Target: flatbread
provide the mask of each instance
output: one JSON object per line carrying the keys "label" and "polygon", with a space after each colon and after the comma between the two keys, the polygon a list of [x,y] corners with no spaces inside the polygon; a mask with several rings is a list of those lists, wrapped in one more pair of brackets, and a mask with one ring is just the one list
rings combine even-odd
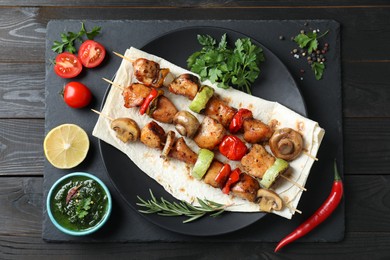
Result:
{"label": "flatbread", "polygon": [[[125,144],[116,137],[114,131],[110,129],[110,121],[101,115],[97,121],[92,134],[96,137],[110,144],[126,154],[142,171],[163,186],[165,190],[178,199],[196,204],[196,197],[203,198],[230,206],[226,210],[241,212],[253,212],[260,211],[258,204],[229,195],[223,194],[220,189],[214,188],[209,185],[190,177],[190,169],[185,163],[173,159],[166,161],[160,157],[161,151],[149,148],[140,142],[129,143]],[[276,102],[271,102],[242,92],[232,88],[225,90],[217,87],[207,80],[202,84],[212,86],[216,94],[225,100],[229,100],[229,105],[236,108],[247,108],[252,111],[254,117],[266,123],[277,121],[278,128],[287,127],[293,128],[301,133],[304,139],[304,150],[315,158],[324,134],[323,130],[318,123],[302,116]],[[108,94],[102,113],[114,118],[129,117],[136,121],[141,128],[154,119],[145,115],[141,116],[137,108],[125,108],[121,89],[112,86]],[[304,154],[290,163],[290,178],[304,187],[314,160],[314,159]],[[291,208],[296,208],[302,194],[301,189],[287,181],[280,180],[272,187]],[[125,56],[131,59],[144,58],[158,62],[161,68],[169,68],[171,73],[176,76],[185,73],[195,74],[177,66],[161,58],[132,47],[126,51]],[[117,72],[114,80],[115,84],[125,87],[136,81],[130,61],[123,60]],[[175,95],[165,89],[165,94],[174,104],[178,110],[188,110],[189,101],[186,97]],[[295,212],[287,207],[280,211],[274,211],[273,213],[281,216],[290,219]],[[191,139],[185,138],[187,145],[196,153],[199,149]],[[176,131],[173,125],[158,122],[166,132],[173,130],[180,136]],[[217,152],[215,157],[222,162],[229,161]],[[195,114],[199,121],[203,120],[203,115]],[[234,162],[230,161],[231,167],[235,167]]]}

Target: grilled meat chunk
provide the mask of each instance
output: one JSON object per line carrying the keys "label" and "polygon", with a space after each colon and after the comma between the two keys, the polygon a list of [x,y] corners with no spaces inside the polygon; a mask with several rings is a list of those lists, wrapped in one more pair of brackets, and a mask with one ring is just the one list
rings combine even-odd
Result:
{"label": "grilled meat chunk", "polygon": [[198,155],[188,147],[183,137],[179,137],[176,141],[171,149],[169,153],[169,157],[182,161],[188,164],[194,165],[196,163]]}
{"label": "grilled meat chunk", "polygon": [[159,96],[158,99],[157,104],[157,108],[152,112],[151,117],[159,122],[171,124],[175,115],[178,111],[175,106],[168,98],[164,96]]}
{"label": "grilled meat chunk", "polygon": [[235,108],[231,107],[228,105],[222,100],[216,97],[212,97],[207,104],[207,105],[204,112],[205,115],[210,117],[218,121],[219,122],[227,129],[229,128],[230,123],[234,116],[237,111]]}
{"label": "grilled meat chunk", "polygon": [[151,121],[151,122],[144,126],[141,131],[140,141],[147,146],[151,148],[163,149],[166,137],[166,135],[164,129],[154,121]]}
{"label": "grilled meat chunk", "polygon": [[152,86],[155,81],[159,79],[160,68],[159,64],[153,61],[147,59],[141,58],[139,58],[133,62],[134,72],[134,74],[137,79],[137,80],[141,82],[147,86]]}
{"label": "grilled meat chunk", "polygon": [[259,144],[254,144],[248,153],[241,159],[241,163],[245,172],[255,177],[262,178],[265,172],[272,166],[275,161],[275,158],[267,152],[263,146]]}
{"label": "grilled meat chunk", "polygon": [[273,130],[266,124],[257,119],[249,118],[244,120],[243,125],[244,133],[243,137],[245,141],[252,144],[269,140],[273,133]]}
{"label": "grilled meat chunk", "polygon": [[221,143],[223,138],[226,133],[226,131],[222,124],[221,124],[216,120],[206,116],[200,126],[198,131],[193,139],[197,145],[201,148],[210,149],[208,150],[213,150]]}
{"label": "grilled meat chunk", "polygon": [[231,188],[231,192],[236,196],[247,200],[251,202],[255,202],[257,197],[257,193],[260,188],[260,186],[257,180],[247,174],[243,172],[243,173],[240,174],[240,178],[238,182],[234,184]]}
{"label": "grilled meat chunk", "polygon": [[124,89],[122,93],[122,95],[124,99],[124,107],[129,108],[141,106],[144,100],[149,94],[152,90],[150,88],[142,84],[136,83],[134,83]]}
{"label": "grilled meat chunk", "polygon": [[[216,182],[215,179],[219,172],[222,168],[224,165],[224,164],[216,160],[214,160],[211,164],[206,173],[204,178],[204,182],[216,188],[222,188],[219,183]],[[223,183],[224,183],[224,181],[220,182]]]}
{"label": "grilled meat chunk", "polygon": [[187,74],[182,74],[175,79],[169,86],[169,91],[175,94],[186,96],[188,99],[193,100],[197,93],[200,87],[201,87],[199,79],[195,76],[191,74],[185,73]]}

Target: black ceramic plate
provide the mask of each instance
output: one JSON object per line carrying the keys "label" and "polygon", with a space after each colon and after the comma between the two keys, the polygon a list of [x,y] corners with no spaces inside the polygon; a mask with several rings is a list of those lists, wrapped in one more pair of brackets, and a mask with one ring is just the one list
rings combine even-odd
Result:
{"label": "black ceramic plate", "polygon": [[[99,141],[101,154],[107,171],[112,182],[125,201],[137,212],[139,208],[136,204],[138,202],[137,195],[145,199],[150,198],[149,189],[153,191],[154,195],[171,201],[176,200],[156,182],[145,174],[123,153],[103,141]],[[261,66],[261,75],[253,87],[253,94],[262,98],[278,102],[305,116],[306,111],[303,99],[297,86],[290,73],[281,61],[269,50],[253,39],[252,42],[263,48],[266,60]],[[197,34],[208,34],[219,40],[223,34],[227,33],[229,42],[232,46],[237,38],[242,38],[247,36],[227,29],[211,27],[196,27],[177,30],[156,38],[140,49],[161,57],[181,67],[186,67],[186,59],[194,52],[200,49],[197,39]],[[210,236],[228,233],[241,229],[261,219],[266,214],[262,213],[229,213],[223,214],[217,218],[205,217],[194,222],[183,224],[184,217],[165,217],[154,214],[142,214],[146,219],[165,229],[182,234],[198,236]]]}

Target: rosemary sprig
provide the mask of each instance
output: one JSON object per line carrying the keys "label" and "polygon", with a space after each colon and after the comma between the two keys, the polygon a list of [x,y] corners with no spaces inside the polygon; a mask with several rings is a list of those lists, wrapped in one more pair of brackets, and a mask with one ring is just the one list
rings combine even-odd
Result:
{"label": "rosemary sprig", "polygon": [[190,217],[182,222],[185,223],[191,222],[200,218],[208,214],[213,217],[215,217],[221,214],[225,211],[226,207],[231,206],[221,204],[205,199],[196,198],[200,206],[194,206],[189,203],[184,201],[176,202],[170,202],[165,199],[161,197],[158,201],[150,189],[151,200],[145,200],[138,196],[137,197],[140,202],[136,204],[147,209],[138,211],[145,214],[151,214],[156,213],[163,216],[185,216]]}

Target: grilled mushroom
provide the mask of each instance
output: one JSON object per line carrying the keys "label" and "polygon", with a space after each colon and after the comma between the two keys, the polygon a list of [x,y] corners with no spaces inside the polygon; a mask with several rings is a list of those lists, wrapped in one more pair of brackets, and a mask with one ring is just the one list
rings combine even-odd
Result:
{"label": "grilled mushroom", "polygon": [[270,148],[275,157],[283,159],[287,161],[291,161],[298,157],[303,149],[303,140],[301,134],[294,130],[290,128],[283,128],[275,131],[269,141]]}
{"label": "grilled mushroom", "polygon": [[283,205],[282,199],[274,192],[270,190],[264,189],[259,189],[257,193],[257,196],[260,200],[260,210],[267,212],[271,212],[273,210],[278,211],[282,209]]}
{"label": "grilled mushroom", "polygon": [[166,140],[166,141],[160,157],[164,159],[167,159],[168,157],[168,155],[171,149],[172,148],[175,141],[175,133],[174,131],[170,131],[167,133]]}
{"label": "grilled mushroom", "polygon": [[140,130],[136,122],[133,120],[129,118],[117,118],[111,122],[111,127],[116,133],[117,138],[121,140],[121,141],[125,143],[129,141],[137,141],[140,135]]}
{"label": "grilled mushroom", "polygon": [[195,134],[198,129],[200,125],[199,121],[198,120],[194,115],[187,111],[181,111],[177,113],[176,114],[173,119],[173,122],[177,131],[182,135],[190,138]]}

